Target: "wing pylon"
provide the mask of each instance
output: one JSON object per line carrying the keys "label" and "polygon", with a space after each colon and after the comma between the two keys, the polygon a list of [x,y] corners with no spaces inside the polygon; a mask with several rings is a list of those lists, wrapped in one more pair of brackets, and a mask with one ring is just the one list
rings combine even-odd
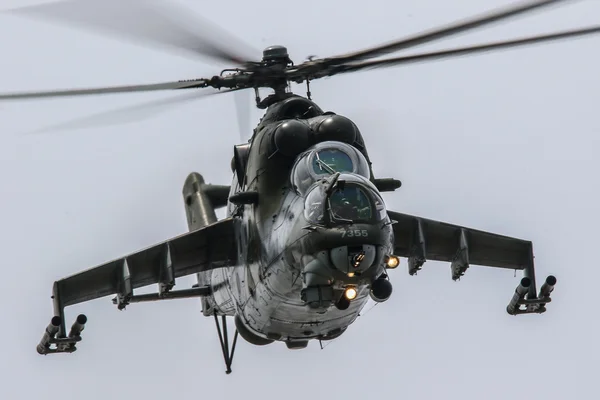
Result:
{"label": "wing pylon", "polygon": [[522,270],[524,275],[507,307],[507,312],[512,315],[531,313],[544,313],[557,280],[552,274],[548,276],[537,293],[532,242],[516,238],[501,235],[401,213],[390,211],[389,216],[393,223],[395,240],[394,251],[396,255],[408,259],[408,273],[415,276],[426,261],[431,260],[450,262],[451,278],[456,282],[463,276],[471,265],[476,265],[517,270]]}
{"label": "wing pylon", "polygon": [[[175,279],[184,276],[217,268],[237,266],[238,262],[237,234],[239,230],[239,218],[227,218],[205,227],[192,231],[118,259],[103,264],[57,281],[53,285],[52,295],[54,315],[37,347],[38,353],[43,354],[75,351],[77,343],[81,341],[81,335],[88,318],[83,314],[79,315],[66,336],[64,308],[68,306],[115,294],[113,302],[119,310],[125,309],[130,303],[205,296],[210,295],[212,290],[209,286],[174,291]],[[159,284],[157,293],[135,295],[133,290],[151,284]]]}

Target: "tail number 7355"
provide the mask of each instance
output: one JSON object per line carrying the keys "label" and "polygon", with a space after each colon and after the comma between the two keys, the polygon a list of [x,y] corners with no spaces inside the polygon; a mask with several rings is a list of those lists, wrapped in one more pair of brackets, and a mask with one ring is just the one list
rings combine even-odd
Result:
{"label": "tail number 7355", "polygon": [[361,230],[357,229],[355,230],[344,230],[342,233],[342,237],[369,237],[368,232],[365,228]]}

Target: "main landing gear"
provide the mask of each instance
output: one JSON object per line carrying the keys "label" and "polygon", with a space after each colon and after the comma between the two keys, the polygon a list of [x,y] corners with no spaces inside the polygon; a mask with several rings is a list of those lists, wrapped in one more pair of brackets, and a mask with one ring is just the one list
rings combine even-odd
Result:
{"label": "main landing gear", "polygon": [[215,310],[214,317],[221,346],[226,367],[226,374],[230,374],[232,372],[231,367],[235,350],[236,345],[238,336],[238,331],[236,329],[230,351],[229,344],[226,316],[224,315],[221,316],[221,323],[219,323],[219,319],[217,314]]}

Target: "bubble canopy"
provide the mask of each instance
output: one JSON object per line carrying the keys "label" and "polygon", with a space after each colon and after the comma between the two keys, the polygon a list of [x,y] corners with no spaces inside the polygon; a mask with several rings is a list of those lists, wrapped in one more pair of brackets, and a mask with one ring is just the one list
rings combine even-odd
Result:
{"label": "bubble canopy", "polygon": [[362,153],[352,146],[345,143],[333,141],[327,141],[316,144],[303,153],[299,155],[292,169],[291,176],[291,180],[294,187],[300,194],[304,195],[309,187],[319,179],[337,172],[344,173],[352,173],[367,178],[370,176],[370,172],[367,160]]}
{"label": "bubble canopy", "polygon": [[354,174],[340,174],[333,191],[328,197],[326,190],[327,184],[319,183],[310,188],[305,199],[305,217],[310,221],[316,223],[323,223],[327,220],[333,223],[376,223],[386,218],[387,214],[385,205],[375,186],[367,178]]}

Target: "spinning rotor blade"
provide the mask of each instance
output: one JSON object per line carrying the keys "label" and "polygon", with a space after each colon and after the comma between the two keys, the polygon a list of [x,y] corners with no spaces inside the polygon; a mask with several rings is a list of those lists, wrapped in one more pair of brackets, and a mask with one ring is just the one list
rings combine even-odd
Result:
{"label": "spinning rotor blade", "polygon": [[564,39],[574,37],[589,35],[596,33],[600,33],[600,26],[588,28],[532,37],[507,41],[497,42],[482,45],[478,45],[461,48],[433,52],[382,60],[370,61],[358,64],[333,67],[333,72],[329,75],[382,67],[396,66],[411,63],[445,58],[483,52],[500,49],[505,49],[523,46],[527,45]]}
{"label": "spinning rotor blade", "polygon": [[237,91],[234,95],[237,119],[240,139],[242,142],[247,139],[251,132],[250,119],[250,102],[251,100],[248,92],[244,91]]}
{"label": "spinning rotor blade", "polygon": [[155,116],[159,113],[167,110],[167,108],[175,106],[207,96],[222,94],[240,90],[236,88],[228,90],[211,92],[202,92],[195,91],[174,97],[166,98],[109,111],[96,114],[43,128],[30,133],[38,133],[60,129],[76,129],[87,128],[95,126],[103,126],[119,124],[123,124],[129,122],[138,121]]}
{"label": "spinning rotor blade", "polygon": [[521,2],[517,5],[502,8],[486,13],[439,28],[430,30],[419,34],[384,45],[356,52],[315,61],[321,61],[327,65],[338,65],[380,56],[419,45],[477,28],[515,16],[539,9],[545,6],[553,5],[566,0],[537,0],[531,1]]}
{"label": "spinning rotor blade", "polygon": [[132,92],[154,91],[163,90],[202,88],[207,86],[207,80],[203,79],[195,79],[195,80],[168,82],[155,84],[135,85],[108,87],[80,89],[75,89],[59,90],[40,92],[28,92],[0,94],[0,100],[36,99],[42,98],[63,97],[103,94],[110,94]]}
{"label": "spinning rotor blade", "polygon": [[173,4],[161,3],[156,0],[65,0],[58,2],[19,8],[7,11],[16,15],[22,15],[69,23],[85,28],[93,29],[139,42],[186,53],[195,57],[204,56],[229,63],[243,64],[257,54],[252,48],[219,27],[182,8],[178,8]]}

